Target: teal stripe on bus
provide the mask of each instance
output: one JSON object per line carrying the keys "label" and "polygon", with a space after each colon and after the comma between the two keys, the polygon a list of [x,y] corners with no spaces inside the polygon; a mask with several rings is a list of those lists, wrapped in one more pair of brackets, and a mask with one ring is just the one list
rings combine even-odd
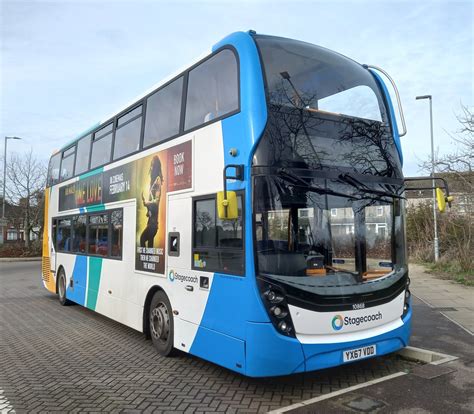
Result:
{"label": "teal stripe on bus", "polygon": [[99,205],[94,205],[86,207],[86,212],[95,212],[105,210],[105,205],[103,204],[97,204]]}
{"label": "teal stripe on bus", "polygon": [[99,168],[92,170],[83,174],[79,176],[79,180],[81,180],[83,179],[103,172],[103,167],[99,167]]}
{"label": "teal stripe on bus", "polygon": [[89,270],[88,279],[87,298],[87,302],[86,307],[92,310],[96,309],[98,295],[101,275],[101,271],[103,259],[99,257],[89,257]]}

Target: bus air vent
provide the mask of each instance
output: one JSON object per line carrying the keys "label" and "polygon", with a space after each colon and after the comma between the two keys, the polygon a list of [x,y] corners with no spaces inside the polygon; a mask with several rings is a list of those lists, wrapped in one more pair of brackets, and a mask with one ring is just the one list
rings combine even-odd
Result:
{"label": "bus air vent", "polygon": [[49,282],[50,274],[50,258],[48,257],[43,257],[42,260],[42,277],[45,282]]}

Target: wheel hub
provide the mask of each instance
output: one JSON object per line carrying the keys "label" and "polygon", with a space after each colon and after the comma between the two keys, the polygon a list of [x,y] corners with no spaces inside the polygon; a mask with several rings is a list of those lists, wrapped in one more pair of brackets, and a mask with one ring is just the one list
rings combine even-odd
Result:
{"label": "wheel hub", "polygon": [[170,329],[170,321],[168,311],[164,303],[159,303],[155,308],[151,310],[150,315],[150,322],[151,332],[154,338],[166,342],[168,338]]}
{"label": "wheel hub", "polygon": [[62,274],[60,277],[59,286],[59,294],[61,298],[64,298],[65,296],[65,290],[66,290],[65,286],[66,282],[65,283],[65,278]]}

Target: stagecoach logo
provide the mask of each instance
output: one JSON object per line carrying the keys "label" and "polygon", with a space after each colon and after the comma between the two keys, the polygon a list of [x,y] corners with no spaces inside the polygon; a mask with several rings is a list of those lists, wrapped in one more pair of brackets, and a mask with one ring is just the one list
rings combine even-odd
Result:
{"label": "stagecoach logo", "polygon": [[337,315],[333,317],[332,322],[332,328],[337,331],[343,328],[343,319],[341,315]]}
{"label": "stagecoach logo", "polygon": [[171,282],[173,282],[177,280],[181,282],[196,283],[198,283],[198,277],[196,276],[184,275],[177,272],[173,270],[169,270],[168,277]]}
{"label": "stagecoach logo", "polygon": [[349,316],[344,317],[340,315],[335,315],[332,320],[332,326],[333,330],[337,331],[341,330],[344,326],[353,325],[358,326],[362,324],[374,321],[380,320],[384,317],[380,311],[376,313],[358,317],[347,317]]}

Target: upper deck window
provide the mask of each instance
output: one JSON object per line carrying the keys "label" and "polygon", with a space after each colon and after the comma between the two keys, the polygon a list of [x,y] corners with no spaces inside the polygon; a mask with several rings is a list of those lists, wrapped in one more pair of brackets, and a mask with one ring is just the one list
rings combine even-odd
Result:
{"label": "upper deck window", "polygon": [[59,182],[60,163],[61,159],[61,153],[56,153],[58,154],[53,155],[50,160],[48,170],[48,177],[47,181],[49,187]]}
{"label": "upper deck window", "polygon": [[84,173],[88,169],[90,152],[90,148],[91,134],[90,134],[85,137],[81,138],[78,142],[77,147],[77,153],[75,169],[75,175]]}
{"label": "upper deck window", "polygon": [[233,52],[228,49],[224,49],[199,65],[190,71],[188,85],[186,105],[185,130],[187,130],[221,117],[238,110],[239,106],[238,73],[238,67],[236,58]]}
{"label": "upper deck window", "polygon": [[401,158],[389,122],[382,92],[371,72],[352,60],[332,51],[306,43],[289,39],[255,35],[265,75],[268,116],[265,133],[254,155],[254,165],[265,166],[282,166],[302,169],[329,170],[339,174],[349,172],[359,174],[389,177],[402,177]]}
{"label": "upper deck window", "polygon": [[183,81],[183,77],[179,78],[150,96],[147,101],[144,140],[143,147],[148,147],[152,145],[163,141],[179,133],[181,110]]}
{"label": "upper deck window", "polygon": [[334,115],[372,120],[382,122],[387,122],[385,107],[378,87],[373,77],[368,70],[350,59],[321,47],[299,41],[276,37],[260,36],[254,36],[260,52],[266,78],[267,96],[269,103],[281,106],[304,108],[310,111],[329,112]]}
{"label": "upper deck window", "polygon": [[136,108],[119,118],[117,122],[117,128],[115,133],[114,154],[113,159],[115,160],[121,158],[138,150],[139,149],[141,132],[142,116],[142,105]]}
{"label": "upper deck window", "polygon": [[74,173],[74,167],[76,146],[74,146],[62,152],[62,158],[61,167],[60,180],[62,181],[66,180],[72,177]]}
{"label": "upper deck window", "polygon": [[102,128],[95,133],[92,145],[91,163],[90,168],[92,169],[100,166],[105,164],[109,162],[111,157],[112,135],[112,124],[110,124],[103,128]]}

